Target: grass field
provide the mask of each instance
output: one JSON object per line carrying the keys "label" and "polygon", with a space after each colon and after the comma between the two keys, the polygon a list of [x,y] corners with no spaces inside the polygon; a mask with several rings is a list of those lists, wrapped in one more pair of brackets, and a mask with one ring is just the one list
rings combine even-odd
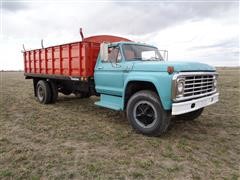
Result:
{"label": "grass field", "polygon": [[0,179],[118,179],[234,179],[240,179],[240,69],[234,68],[222,68],[218,70],[220,74],[219,80],[220,102],[205,109],[203,115],[194,122],[175,121],[171,123],[170,129],[165,135],[156,138],[144,136],[133,131],[123,113],[101,108],[93,105],[97,98],[93,97],[88,99],[78,99],[73,96],[60,96],[56,104],[50,105],[41,105],[34,99],[32,81],[24,79],[23,72],[1,72],[0,111],[1,115],[0,122]]}

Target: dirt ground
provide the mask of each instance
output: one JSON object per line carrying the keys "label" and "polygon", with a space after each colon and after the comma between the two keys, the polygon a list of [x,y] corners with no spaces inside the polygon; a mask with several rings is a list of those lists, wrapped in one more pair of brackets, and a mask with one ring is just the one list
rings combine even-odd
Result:
{"label": "dirt ground", "polygon": [[95,106],[96,96],[88,99],[78,99],[73,96],[61,96],[55,105],[40,105],[33,96],[32,80],[25,80],[22,72],[1,72],[0,109],[0,179],[118,179],[240,179],[240,69],[234,68],[222,68],[217,70],[220,74],[219,80],[220,102],[205,109],[203,115],[194,122],[173,121],[168,132],[160,137],[148,137],[135,133],[122,113]]}

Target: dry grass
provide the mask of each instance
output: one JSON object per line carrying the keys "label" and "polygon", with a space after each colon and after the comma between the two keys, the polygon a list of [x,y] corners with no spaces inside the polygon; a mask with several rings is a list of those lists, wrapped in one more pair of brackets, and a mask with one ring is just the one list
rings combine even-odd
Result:
{"label": "dry grass", "polygon": [[134,132],[122,113],[94,106],[95,97],[83,100],[72,97],[61,96],[55,105],[41,105],[33,98],[32,80],[24,80],[22,72],[1,72],[1,94],[0,105],[1,109],[0,130],[0,179],[94,179],[165,179],[223,179],[238,179],[240,175],[239,171],[240,155],[240,109],[239,105],[240,99],[239,69],[231,69],[223,68],[219,70],[220,74],[219,85],[221,94],[219,103],[206,109],[201,117],[194,122],[184,122],[180,121],[172,122],[169,132],[165,135],[157,138],[143,136]]}

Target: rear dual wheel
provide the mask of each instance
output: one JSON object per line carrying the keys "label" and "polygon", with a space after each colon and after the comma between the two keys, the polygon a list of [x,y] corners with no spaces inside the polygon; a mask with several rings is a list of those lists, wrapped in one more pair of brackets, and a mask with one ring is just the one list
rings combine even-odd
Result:
{"label": "rear dual wheel", "polygon": [[50,86],[46,81],[42,80],[38,81],[37,85],[36,89],[37,87],[37,98],[40,103],[45,104],[49,104],[51,99],[51,90]]}
{"label": "rear dual wheel", "polygon": [[37,98],[40,103],[45,104],[54,103],[56,100],[58,96],[58,92],[56,86],[52,81],[48,82],[44,80],[39,80],[41,81],[38,81],[36,88]]}
{"label": "rear dual wheel", "polygon": [[48,84],[50,85],[51,91],[51,97],[52,95],[50,102],[51,103],[55,103],[58,97],[58,91],[57,87],[55,83],[51,81],[49,81]]}

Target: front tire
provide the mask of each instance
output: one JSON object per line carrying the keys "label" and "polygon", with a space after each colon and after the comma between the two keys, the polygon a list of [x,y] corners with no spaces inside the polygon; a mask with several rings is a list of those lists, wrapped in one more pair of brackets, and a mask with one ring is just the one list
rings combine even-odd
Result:
{"label": "front tire", "polygon": [[158,96],[155,92],[147,90],[143,90],[134,94],[129,100],[127,106],[127,116],[133,128],[137,131],[143,134],[151,136],[157,136],[163,134],[167,129],[170,123],[170,117],[168,113],[164,110]]}
{"label": "front tire", "polygon": [[40,80],[39,82],[38,80],[37,87],[37,98],[40,103],[45,104],[49,104],[51,100],[52,95],[51,92],[50,86],[46,81],[42,80]]}

